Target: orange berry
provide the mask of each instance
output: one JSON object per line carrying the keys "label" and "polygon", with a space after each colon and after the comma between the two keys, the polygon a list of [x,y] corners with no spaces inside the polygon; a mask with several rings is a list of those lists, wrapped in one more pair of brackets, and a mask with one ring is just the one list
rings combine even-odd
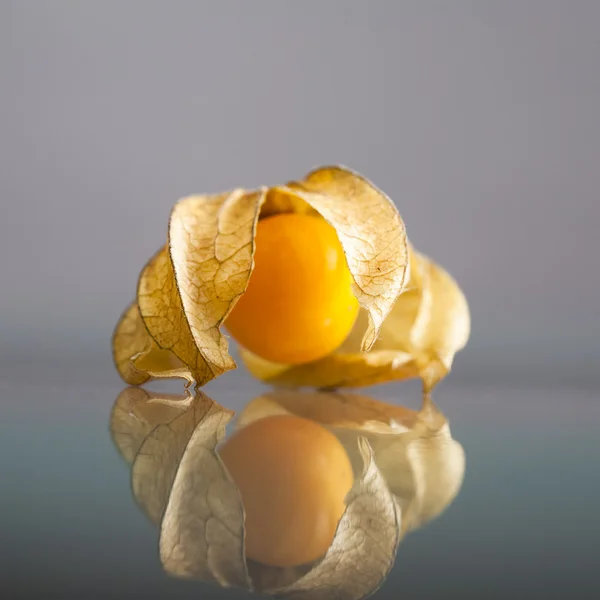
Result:
{"label": "orange berry", "polygon": [[351,331],[358,313],[359,305],[352,292],[352,280],[341,245],[334,228],[320,217],[298,214],[280,214],[259,221],[256,235],[255,268],[251,275],[247,290],[239,300],[226,320],[226,327],[233,337],[244,347],[262,358],[284,364],[300,364],[310,362],[328,355],[340,346]]}

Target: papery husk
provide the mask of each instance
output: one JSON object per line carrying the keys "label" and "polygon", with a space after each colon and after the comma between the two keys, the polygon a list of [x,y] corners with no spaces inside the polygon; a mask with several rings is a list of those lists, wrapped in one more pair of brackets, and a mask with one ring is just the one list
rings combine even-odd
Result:
{"label": "papery husk", "polygon": [[375,461],[383,477],[402,509],[404,530],[414,530],[441,514],[454,499],[461,488],[465,469],[465,457],[463,447],[453,438],[446,418],[426,394],[422,408],[417,411],[401,406],[384,403],[364,395],[336,392],[307,392],[279,390],[264,395],[250,402],[238,416],[237,427],[241,428],[256,420],[278,414],[290,414],[311,419],[324,425],[338,437],[348,452],[355,471],[359,471],[362,463],[360,455],[356,451],[356,440],[363,436],[373,449]]}
{"label": "papery husk", "polygon": [[139,385],[150,379],[150,375],[135,368],[131,359],[147,348],[151,344],[152,340],[146,329],[139,313],[137,303],[132,303],[122,314],[115,328],[112,339],[112,346],[113,360],[119,374],[124,381],[131,385]]}
{"label": "papery husk", "polygon": [[371,182],[356,172],[342,166],[329,166],[318,168],[309,173],[302,181],[292,182],[275,189],[280,193],[289,193],[305,201],[334,227],[343,248],[348,266],[353,278],[352,291],[367,315],[367,326],[363,333],[360,346],[362,351],[370,350],[378,336],[381,327],[396,300],[403,290],[406,282],[409,259],[408,243],[404,224],[396,208],[390,199]]}
{"label": "papery husk", "polygon": [[264,190],[250,192],[235,190],[229,193],[211,196],[194,196],[183,199],[174,208],[170,219],[168,244],[151,259],[140,274],[137,298],[141,317],[153,341],[162,349],[173,353],[188,369],[192,378],[199,386],[236,366],[229,353],[227,341],[218,328],[237,300],[246,288],[252,267],[254,237],[259,211],[265,195]]}
{"label": "papery husk", "polygon": [[138,305],[135,301],[126,310],[120,318],[113,334],[112,343],[113,360],[122,380],[131,385],[140,385],[152,379],[171,378],[184,378],[189,384],[194,380],[190,371],[178,357],[170,351],[159,347],[149,333],[141,316]]}
{"label": "papery husk", "polygon": [[367,386],[385,382],[421,377],[426,391],[430,391],[450,371],[455,354],[466,345],[470,331],[470,319],[468,306],[464,295],[452,277],[429,258],[413,250],[411,254],[410,278],[405,292],[400,295],[386,319],[370,352],[361,352],[360,340],[367,318],[362,310],[350,336],[337,351],[322,359],[302,365],[280,365],[261,358],[241,348],[242,361],[254,376],[270,384],[279,386],[300,387],[306,386],[329,389]]}
{"label": "papery husk", "polygon": [[224,194],[192,196],[182,199],[175,205],[170,220],[167,245],[158,252],[143,269],[138,284],[137,305],[146,333],[137,324],[133,341],[127,335],[132,326],[129,320],[121,320],[112,342],[118,371],[129,384],[142,383],[150,377],[183,377],[201,386],[236,366],[220,327],[246,289],[253,267],[257,220],[279,213],[294,212],[320,215],[336,229],[353,281],[353,291],[366,316],[360,327],[360,350],[370,350],[396,299],[403,291],[408,275],[408,249],[405,228],[398,211],[388,197],[362,176],[344,167],[332,166],[315,169],[302,180],[278,186],[250,191],[239,189]]}

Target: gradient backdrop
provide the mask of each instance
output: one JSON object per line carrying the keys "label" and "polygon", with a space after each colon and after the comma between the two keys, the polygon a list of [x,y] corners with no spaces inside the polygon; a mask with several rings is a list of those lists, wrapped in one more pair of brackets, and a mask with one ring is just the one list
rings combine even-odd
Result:
{"label": "gradient backdrop", "polygon": [[[106,596],[121,597],[110,584],[115,572],[127,582],[122,597],[149,597],[167,585],[156,564],[154,534],[129,503],[126,470],[115,457],[105,426],[119,383],[110,363],[109,338],[119,314],[133,296],[139,268],[164,241],[170,208],[183,195],[286,181],[324,163],[344,163],[370,178],[396,201],[414,245],[440,261],[458,279],[472,306],[473,332],[469,347],[457,357],[453,374],[438,398],[462,436],[471,469],[462,501],[424,535],[420,553],[407,551],[396,581],[412,581],[407,598],[448,598],[427,565],[444,564],[458,598],[535,598],[536,581],[547,581],[545,598],[588,597],[565,591],[594,581],[592,540],[598,540],[598,386],[600,382],[600,28],[600,2],[593,0],[234,1],[230,0],[0,0],[0,476],[0,518],[3,553],[0,581],[25,596],[87,594],[72,581],[106,583]],[[169,583],[163,597],[195,597],[198,588]],[[227,385],[240,407],[245,379],[236,372]],[[469,564],[479,565],[480,585],[468,585]],[[514,581],[537,573],[531,592]],[[379,397],[398,399],[403,392],[388,388]]]}

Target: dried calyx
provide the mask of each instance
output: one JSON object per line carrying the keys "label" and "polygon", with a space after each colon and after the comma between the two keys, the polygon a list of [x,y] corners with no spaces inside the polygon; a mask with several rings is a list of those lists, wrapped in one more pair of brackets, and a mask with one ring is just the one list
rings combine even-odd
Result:
{"label": "dried calyx", "polygon": [[224,324],[241,344],[244,362],[261,379],[283,384],[341,387],[419,376],[434,385],[448,370],[455,352],[465,345],[469,330],[468,307],[456,283],[437,265],[409,248],[404,225],[393,203],[367,179],[344,167],[321,167],[297,182],[250,191],[238,189],[222,194],[185,197],[175,205],[171,216],[166,244],[145,266],[139,278],[137,298],[119,321],[112,341],[116,366],[124,380],[134,385],[156,377],[182,377],[201,385],[234,367],[222,329]]}

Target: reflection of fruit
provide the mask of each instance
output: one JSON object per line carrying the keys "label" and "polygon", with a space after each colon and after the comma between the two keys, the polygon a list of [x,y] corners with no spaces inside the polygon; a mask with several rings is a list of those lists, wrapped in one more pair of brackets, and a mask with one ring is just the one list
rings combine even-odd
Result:
{"label": "reflection of fruit", "polygon": [[256,237],[255,266],[247,289],[226,320],[226,325],[232,336],[244,347],[261,357],[278,363],[299,364],[322,358],[340,346],[351,330],[358,312],[358,303],[351,290],[352,280],[341,245],[334,228],[321,218],[302,214],[281,214],[258,221]]}
{"label": "reflection of fruit", "polygon": [[324,555],[332,542],[338,522],[345,510],[345,497],[352,485],[353,477],[351,464],[343,447],[336,437],[320,425],[309,420],[287,415],[280,415],[261,419],[237,431],[219,450],[219,454],[240,491],[246,515],[246,557],[267,565],[285,567],[311,562]]}

